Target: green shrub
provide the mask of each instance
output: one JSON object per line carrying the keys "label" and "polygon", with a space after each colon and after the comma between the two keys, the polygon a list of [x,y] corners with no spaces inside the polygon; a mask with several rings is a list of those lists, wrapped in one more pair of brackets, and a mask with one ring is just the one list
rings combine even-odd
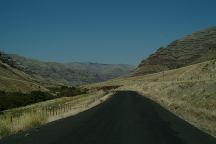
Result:
{"label": "green shrub", "polygon": [[71,87],[64,86],[60,87],[53,88],[49,89],[54,93],[57,93],[57,97],[69,97],[78,95],[85,94],[87,93],[87,89],[83,89],[75,87]]}
{"label": "green shrub", "polygon": [[1,111],[13,108],[24,106],[40,102],[57,98],[64,97],[68,97],[75,96],[88,93],[87,92],[87,90],[74,87],[67,87],[65,86],[57,88],[53,88],[52,87],[51,92],[56,94],[55,95],[45,92],[37,91],[33,91],[30,93],[26,94],[19,92],[8,92],[0,91],[0,111]]}
{"label": "green shrub", "polygon": [[0,111],[1,111],[5,110],[22,106],[24,106],[35,103],[40,102],[47,100],[49,100],[55,98],[54,96],[50,94],[45,92],[35,91],[32,92],[28,94],[26,94],[18,92],[6,92],[0,91]]}

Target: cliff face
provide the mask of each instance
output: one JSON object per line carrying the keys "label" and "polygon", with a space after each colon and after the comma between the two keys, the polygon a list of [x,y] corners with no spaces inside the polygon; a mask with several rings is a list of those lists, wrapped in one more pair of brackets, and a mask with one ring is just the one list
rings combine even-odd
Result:
{"label": "cliff face", "polygon": [[164,48],[159,48],[154,54],[150,55],[147,59],[143,60],[136,70],[134,74],[135,75],[139,75],[152,73],[159,72],[165,70],[173,69],[193,64],[209,60],[214,59],[216,58],[216,27],[214,27],[202,31],[196,32],[182,39],[174,41],[166,47]]}

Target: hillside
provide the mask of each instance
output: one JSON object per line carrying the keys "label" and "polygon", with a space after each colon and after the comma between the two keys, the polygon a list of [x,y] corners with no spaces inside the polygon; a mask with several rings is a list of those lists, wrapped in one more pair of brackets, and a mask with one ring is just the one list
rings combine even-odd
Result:
{"label": "hillside", "polygon": [[14,55],[10,55],[10,56],[15,63],[14,66],[19,69],[31,75],[38,76],[39,76],[39,78],[48,82],[61,84],[72,85],[77,85],[90,83],[103,81],[107,80],[121,76],[127,75],[130,71],[134,69],[134,67],[129,65],[106,64],[90,63],[69,63],[67,64],[51,62],[44,62],[27,58],[20,56]]}
{"label": "hillside", "polygon": [[167,109],[171,111],[183,119],[189,122],[193,125],[206,132],[216,137],[216,99],[216,59],[213,60],[184,67],[180,68],[157,73],[131,77],[125,78],[114,79],[106,82],[89,85],[85,86],[86,88],[97,89],[101,87],[109,86],[109,87],[118,85],[122,86],[117,90],[131,90],[136,91],[142,94],[146,97],[151,99],[156,102],[160,104]]}
{"label": "hillside", "polygon": [[8,65],[7,63],[3,62],[4,60],[5,62],[5,58],[0,52],[0,91],[15,91],[28,92],[36,90],[38,90],[47,91],[45,90],[47,89],[40,85],[39,81],[38,81],[31,76],[27,74]]}
{"label": "hillside", "polygon": [[174,41],[171,44],[164,48],[160,48],[146,59],[141,62],[134,74],[137,75],[153,73],[171,69],[179,68],[185,66],[202,62],[216,58],[216,27],[211,28],[207,29],[197,32],[196,32],[182,39]]}

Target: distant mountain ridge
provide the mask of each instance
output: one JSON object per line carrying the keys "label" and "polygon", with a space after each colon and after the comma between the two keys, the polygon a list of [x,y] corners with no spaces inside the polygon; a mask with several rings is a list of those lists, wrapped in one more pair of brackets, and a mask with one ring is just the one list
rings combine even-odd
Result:
{"label": "distant mountain ridge", "polygon": [[134,75],[138,75],[147,74],[158,72],[166,70],[178,68],[197,63],[206,61],[211,60],[216,58],[216,27],[211,28],[196,32],[182,39],[174,41],[171,44],[164,48],[163,47],[159,48],[156,52],[151,55],[146,59],[142,61],[136,70],[135,69]]}
{"label": "distant mountain ridge", "polygon": [[63,64],[64,63],[50,62],[44,62],[37,60],[16,55],[9,55],[14,63],[13,65],[20,70],[21,70],[31,75],[37,76],[41,79],[55,83],[70,85],[75,85],[86,84],[90,83],[103,81],[122,76],[126,75],[132,71],[135,67],[133,66],[121,64],[109,64],[87,63],[78,63],[78,62]]}

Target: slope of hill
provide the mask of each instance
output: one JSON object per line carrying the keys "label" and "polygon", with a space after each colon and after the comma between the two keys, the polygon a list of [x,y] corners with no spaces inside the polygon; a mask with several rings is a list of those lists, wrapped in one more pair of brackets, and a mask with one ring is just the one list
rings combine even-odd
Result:
{"label": "slope of hill", "polygon": [[216,58],[216,27],[212,27],[214,28],[205,29],[205,30],[194,33],[184,38],[173,42],[165,48],[159,48],[154,54],[150,55],[147,59],[143,60],[135,72],[135,75],[146,74],[158,72],[166,70],[178,68],[189,65],[197,63],[202,62]]}
{"label": "slope of hill", "polygon": [[130,71],[134,69],[134,67],[129,65],[119,65],[109,64],[87,63],[70,63],[66,64],[51,62],[44,62],[23,57],[15,55],[9,55],[12,59],[12,61],[15,61],[15,67],[31,75],[38,76],[42,79],[46,81],[51,81],[49,82],[56,83],[70,85],[77,85],[90,83],[103,81],[121,76],[127,75]]}
{"label": "slope of hill", "polygon": [[28,92],[37,90],[46,91],[47,89],[40,85],[38,81],[31,76],[10,66],[6,63],[2,62],[5,60],[5,57],[2,57],[1,53],[0,55],[0,90],[3,91],[13,91]]}
{"label": "slope of hill", "polygon": [[125,78],[114,79],[106,82],[87,85],[86,88],[97,89],[101,87],[113,86],[120,85],[119,90],[131,90],[139,92],[145,96],[155,101],[160,104],[167,109],[171,111],[183,119],[189,122],[193,125],[206,132],[216,137],[216,88],[216,59],[213,60],[184,67],[180,68],[157,73],[144,75],[136,76]]}

